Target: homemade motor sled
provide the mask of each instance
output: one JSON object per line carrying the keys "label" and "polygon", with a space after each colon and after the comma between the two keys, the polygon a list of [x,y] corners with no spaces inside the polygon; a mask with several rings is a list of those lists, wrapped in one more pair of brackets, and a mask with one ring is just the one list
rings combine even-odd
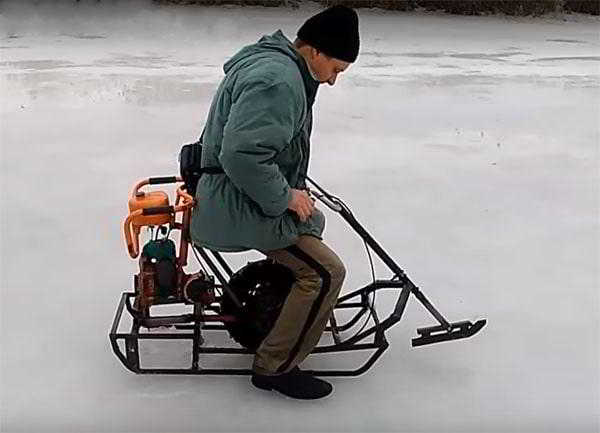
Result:
{"label": "homemade motor sled", "polygon": [[[115,354],[127,369],[139,374],[252,374],[251,369],[231,368],[204,368],[201,361],[201,355],[229,355],[252,354],[271,328],[294,281],[293,275],[289,269],[267,259],[251,262],[234,273],[221,253],[193,245],[188,237],[192,208],[198,204],[183,184],[177,187],[175,204],[170,206],[168,195],[163,191],[141,191],[147,185],[183,183],[182,177],[148,178],[136,184],[129,199],[129,213],[124,224],[124,233],[130,257],[139,259],[139,273],[134,276],[134,289],[121,295],[110,333],[110,341]],[[374,280],[365,286],[340,296],[322,340],[329,336],[330,343],[318,345],[310,355],[371,350],[370,356],[363,365],[351,370],[313,370],[312,374],[327,376],[356,376],[368,371],[389,346],[385,332],[400,321],[410,296],[414,296],[437,321],[437,325],[419,328],[411,346],[419,346],[471,337],[482,329],[487,320],[450,322],[433,306],[421,291],[355,218],[349,208],[338,198],[329,194],[307,177],[314,189],[309,190],[311,195],[343,218],[365,242]],[[186,340],[191,343],[191,354],[188,368],[145,368],[141,360],[140,342],[146,340]],[[383,290],[396,291],[398,295],[392,312],[385,319],[379,316],[375,303],[375,294]],[[207,333],[227,332],[236,343],[227,347],[204,344]],[[390,279],[376,279],[369,247],[393,273]],[[188,309],[182,314],[158,315],[152,310],[162,305],[177,305]],[[188,275],[184,270],[191,247],[202,269]],[[157,231],[140,252],[139,237],[144,226]],[[181,231],[178,252],[169,235],[173,230]],[[121,333],[123,314],[130,316],[132,327]],[[345,317],[343,324],[337,321],[341,315]]]}

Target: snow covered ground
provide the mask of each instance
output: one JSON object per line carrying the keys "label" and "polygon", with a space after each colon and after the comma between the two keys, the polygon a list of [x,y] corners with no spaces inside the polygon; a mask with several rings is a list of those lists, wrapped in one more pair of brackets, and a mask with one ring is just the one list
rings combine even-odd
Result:
{"label": "snow covered ground", "polygon": [[[580,15],[538,18],[472,17],[360,10],[362,41],[360,58],[333,87],[322,87],[316,102],[311,176],[346,201],[359,219],[449,320],[488,318],[488,326],[474,338],[412,349],[409,344],[416,328],[436,323],[413,298],[402,321],[388,332],[391,347],[367,374],[351,379],[332,379],[336,393],[322,402],[297,402],[251,388],[247,377],[135,376],[124,369],[112,353],[107,336],[120,293],[129,288],[138,264],[127,256],[121,232],[130,187],[139,179],[176,173],[179,146],[198,137],[224,62],[240,47],[280,28],[292,39],[298,26],[319,8],[312,3],[297,9],[161,7],[145,2],[42,2],[37,5],[5,0],[0,6],[1,345],[0,428],[3,432],[336,431],[469,432],[591,432],[599,430],[600,397],[599,354],[599,182],[600,46],[598,18]],[[371,279],[363,243],[327,208],[326,239],[349,267],[346,292]],[[187,348],[150,346],[143,353],[174,362],[186,355]],[[257,254],[228,255],[236,269]],[[312,368],[336,366],[337,360],[318,358],[309,362]],[[384,310],[393,299],[382,295],[378,301]],[[363,357],[338,360],[344,365]],[[382,278],[389,276],[378,262]]]}

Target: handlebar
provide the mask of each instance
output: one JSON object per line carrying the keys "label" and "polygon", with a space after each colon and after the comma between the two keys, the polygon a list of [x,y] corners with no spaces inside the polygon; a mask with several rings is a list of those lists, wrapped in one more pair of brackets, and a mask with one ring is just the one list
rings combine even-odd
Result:
{"label": "handlebar", "polygon": [[342,205],[334,198],[329,198],[323,194],[314,190],[307,189],[309,196],[313,196],[327,206],[333,211],[338,213],[342,211]]}
{"label": "handlebar", "polygon": [[[147,219],[156,216],[164,215],[172,225],[175,221],[175,214],[181,212],[185,212],[192,209],[195,204],[195,199],[185,189],[185,185],[180,185],[176,191],[176,201],[174,206],[159,206],[142,208],[135,210],[131,210],[124,223],[124,233],[127,247],[129,254],[132,258],[136,258],[139,254],[139,236],[141,227],[154,223],[156,221]],[[158,177],[145,179],[137,183],[134,187],[131,193],[131,199],[135,199],[139,192],[140,188],[146,185],[153,185],[175,183],[183,182],[182,178],[174,175],[169,177]]]}

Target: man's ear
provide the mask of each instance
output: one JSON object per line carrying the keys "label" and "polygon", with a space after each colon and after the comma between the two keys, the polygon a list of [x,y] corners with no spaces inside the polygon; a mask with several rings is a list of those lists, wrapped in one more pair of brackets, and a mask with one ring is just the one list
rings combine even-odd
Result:
{"label": "man's ear", "polygon": [[311,46],[311,59],[316,59],[320,52],[317,48]]}

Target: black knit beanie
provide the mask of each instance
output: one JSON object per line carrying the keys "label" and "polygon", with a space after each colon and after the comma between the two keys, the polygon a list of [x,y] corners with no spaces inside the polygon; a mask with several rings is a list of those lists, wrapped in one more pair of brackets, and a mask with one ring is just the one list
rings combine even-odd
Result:
{"label": "black knit beanie", "polygon": [[300,28],[297,34],[298,38],[331,57],[351,63],[355,61],[358,55],[359,47],[358,14],[352,9],[341,5],[335,5],[311,17]]}

